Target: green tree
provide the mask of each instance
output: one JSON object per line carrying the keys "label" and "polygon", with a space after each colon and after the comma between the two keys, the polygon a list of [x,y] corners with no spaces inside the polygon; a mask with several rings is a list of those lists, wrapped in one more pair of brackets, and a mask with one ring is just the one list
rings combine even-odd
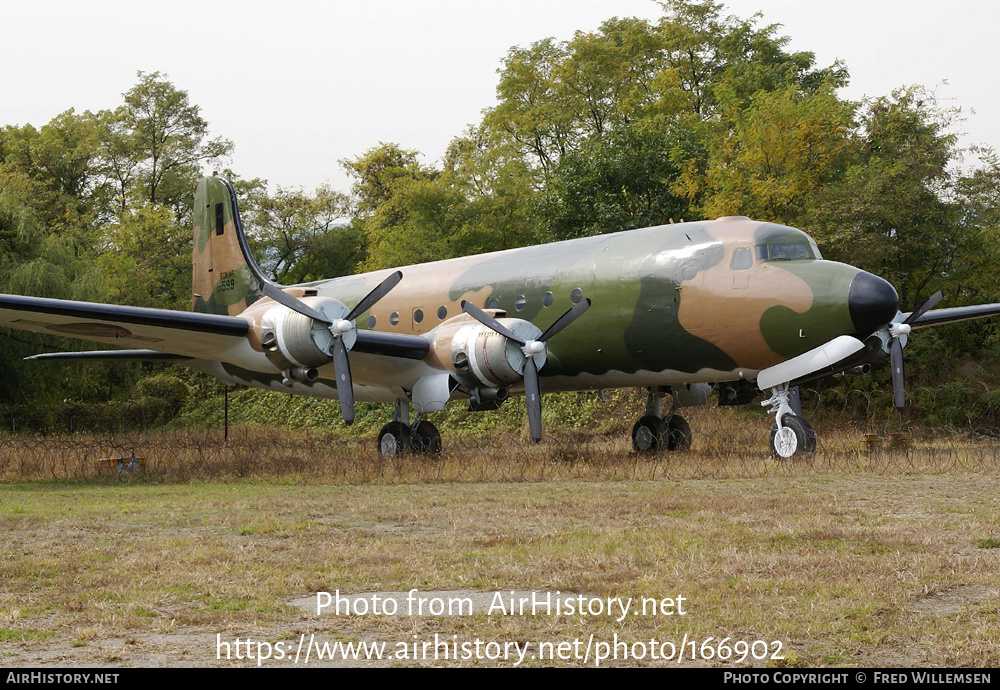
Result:
{"label": "green tree", "polygon": [[322,185],[312,196],[300,190],[279,187],[274,195],[267,194],[266,190],[260,190],[254,195],[245,219],[255,257],[263,270],[279,283],[296,283],[354,273],[364,256],[364,238],[357,228],[346,222],[350,209],[349,196]]}
{"label": "green tree", "polygon": [[98,152],[98,118],[88,112],[78,115],[71,109],[57,116],[39,130],[30,125],[19,127],[7,127],[0,131],[0,165],[7,171],[24,175],[32,187],[31,204],[44,224],[52,229],[76,234],[84,231],[92,225],[99,211],[95,201],[95,191],[100,181],[95,163]]}
{"label": "green tree", "polygon": [[169,208],[148,205],[124,214],[114,223],[105,227],[101,238],[102,250],[97,259],[97,264],[105,274],[111,301],[138,306],[186,310],[190,305],[192,235],[190,228],[179,226]]}
{"label": "green tree", "polygon": [[367,253],[363,268],[370,270],[441,258],[439,243],[436,238],[428,236],[426,227],[416,220],[414,215],[425,214],[432,208],[436,207],[439,217],[431,221],[438,224],[445,222],[439,216],[447,205],[435,191],[433,181],[439,171],[419,165],[417,151],[404,149],[398,145],[384,142],[355,158],[341,161],[345,169],[353,178],[351,203],[356,215],[355,225],[363,232]]}
{"label": "green tree", "polygon": [[738,95],[726,94],[722,97],[721,108],[724,119],[731,123],[727,133],[710,142],[707,169],[703,180],[706,187],[689,196],[706,199],[701,210],[704,216],[740,215],[791,224],[808,218],[811,207],[827,186],[842,179],[852,150],[853,106],[838,99],[832,84],[821,90],[803,91],[798,85],[792,84],[777,91],[758,91],[745,108]]}
{"label": "green tree", "polygon": [[841,185],[831,191],[834,209],[824,209],[820,234],[837,258],[854,262],[894,283],[903,308],[913,308],[936,289],[968,282],[969,275],[981,269],[980,235],[965,228],[965,213],[955,197],[956,173],[952,166],[958,154],[957,138],[950,130],[956,113],[939,108],[932,94],[914,87],[869,102],[861,114],[856,154],[845,174]]}
{"label": "green tree", "polygon": [[401,185],[411,180],[428,179],[434,176],[435,172],[420,165],[417,159],[419,152],[405,149],[396,144],[382,142],[377,146],[372,148],[356,158],[341,160],[341,164],[354,179],[351,190],[355,211],[361,217],[369,216],[391,199]]}
{"label": "green tree", "polygon": [[547,198],[544,210],[551,239],[561,239],[613,232],[662,224],[689,216],[688,202],[674,192],[679,170],[672,157],[677,145],[672,133],[649,127],[619,127],[606,138],[589,142],[578,152],[571,153],[564,157],[547,188]]}
{"label": "green tree", "polygon": [[232,143],[221,138],[208,139],[208,123],[200,116],[200,107],[190,104],[187,92],[176,88],[160,72],[146,73],[139,71],[139,82],[123,95],[125,103],[113,112],[102,112],[102,156],[106,173],[113,186],[120,210],[145,203],[166,205],[172,209],[179,220],[188,220],[193,193],[203,162],[217,160],[231,155]]}

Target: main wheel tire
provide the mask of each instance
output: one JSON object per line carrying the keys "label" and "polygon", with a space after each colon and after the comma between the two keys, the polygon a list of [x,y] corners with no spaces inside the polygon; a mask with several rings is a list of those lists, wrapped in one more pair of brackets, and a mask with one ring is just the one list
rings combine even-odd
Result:
{"label": "main wheel tire", "polygon": [[652,415],[645,415],[636,422],[632,430],[633,449],[639,453],[654,453],[668,447],[669,440],[667,424],[659,417]]}
{"label": "main wheel tire", "polygon": [[421,420],[414,429],[410,429],[409,444],[409,449],[415,453],[424,454],[439,454],[442,449],[441,437],[437,428],[431,423],[425,420]]}
{"label": "main wheel tire", "polygon": [[777,424],[772,428],[770,444],[772,456],[780,460],[793,458],[797,456],[815,451],[816,445],[816,436],[813,428],[807,420],[794,415],[786,415],[781,419],[782,425],[779,429]]}
{"label": "main wheel tire", "polygon": [[692,439],[692,433],[689,424],[681,417],[677,415],[673,415],[667,420],[668,440],[667,450],[685,452],[690,450]]}
{"label": "main wheel tire", "polygon": [[378,448],[380,453],[383,458],[391,458],[407,450],[409,446],[410,430],[407,425],[397,421],[392,421],[381,428],[378,438]]}

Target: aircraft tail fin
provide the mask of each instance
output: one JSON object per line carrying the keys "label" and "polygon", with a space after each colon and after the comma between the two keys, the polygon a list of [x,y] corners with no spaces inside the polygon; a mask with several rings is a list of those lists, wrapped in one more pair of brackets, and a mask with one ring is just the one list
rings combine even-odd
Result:
{"label": "aircraft tail fin", "polygon": [[192,312],[235,316],[264,296],[261,290],[262,274],[250,253],[232,185],[225,179],[215,176],[203,178],[199,183],[195,194],[192,290]]}

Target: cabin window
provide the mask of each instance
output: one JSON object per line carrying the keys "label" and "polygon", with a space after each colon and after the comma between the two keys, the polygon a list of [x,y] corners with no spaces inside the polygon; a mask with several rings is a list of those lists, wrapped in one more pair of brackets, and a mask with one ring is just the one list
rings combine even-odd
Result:
{"label": "cabin window", "polygon": [[224,232],[224,207],[222,202],[215,204],[215,231],[216,235],[222,235]]}
{"label": "cabin window", "polygon": [[515,300],[514,306],[517,311],[521,311],[525,308],[526,304],[526,298],[523,294],[517,296]]}
{"label": "cabin window", "polygon": [[443,320],[447,317],[447,307],[442,305],[437,309],[437,315],[438,319]]}
{"label": "cabin window", "polygon": [[376,323],[376,318],[374,315],[370,315],[367,321],[367,325],[369,329],[373,329],[375,327]]}
{"label": "cabin window", "polygon": [[753,264],[753,258],[751,250],[748,248],[739,248],[734,251],[731,264],[731,268],[734,270],[746,270],[751,268]]}
{"label": "cabin window", "polygon": [[413,315],[413,319],[416,324],[422,322],[424,315],[422,309],[418,309],[414,310]]}
{"label": "cabin window", "polygon": [[491,309],[499,309],[500,307],[500,303],[499,299],[494,298],[489,301],[488,308]]}
{"label": "cabin window", "polygon": [[554,300],[554,294],[550,291],[548,291],[542,295],[542,303],[543,307],[549,307],[553,304]]}
{"label": "cabin window", "polygon": [[394,326],[398,325],[399,321],[399,316],[398,312],[393,312],[390,316],[390,323],[393,327]]}
{"label": "cabin window", "polygon": [[582,290],[579,288],[575,288],[570,295],[571,302],[575,304],[580,302],[582,300],[583,294]]}

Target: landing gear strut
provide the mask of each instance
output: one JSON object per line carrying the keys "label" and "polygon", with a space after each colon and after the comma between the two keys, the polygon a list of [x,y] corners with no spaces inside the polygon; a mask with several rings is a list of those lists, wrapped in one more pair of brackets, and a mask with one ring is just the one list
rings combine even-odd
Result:
{"label": "landing gear strut", "polygon": [[771,406],[767,413],[776,415],[776,421],[770,435],[770,447],[772,456],[778,459],[788,459],[816,451],[816,434],[810,423],[796,413],[798,404],[797,388],[790,389],[786,383],[785,385],[771,389],[771,397],[761,403],[764,407]]}
{"label": "landing gear strut", "polygon": [[419,417],[411,424],[409,418],[409,402],[404,399],[397,399],[394,411],[394,420],[381,428],[378,438],[378,448],[382,458],[391,458],[401,453],[408,452],[420,454],[439,454],[442,449],[441,435],[435,425],[430,422]]}
{"label": "landing gear strut", "polygon": [[654,453],[662,450],[677,451],[686,451],[690,449],[692,433],[689,425],[682,417],[672,412],[665,420],[662,415],[662,399],[667,391],[651,389],[647,400],[645,414],[637,421],[632,430],[633,449],[638,453]]}

